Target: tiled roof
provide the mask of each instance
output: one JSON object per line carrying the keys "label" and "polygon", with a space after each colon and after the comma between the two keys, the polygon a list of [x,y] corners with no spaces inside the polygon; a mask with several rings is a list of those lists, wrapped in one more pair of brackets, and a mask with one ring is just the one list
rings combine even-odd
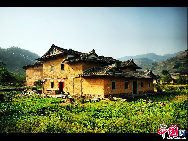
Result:
{"label": "tiled roof", "polygon": [[[53,44],[49,50],[40,58],[39,58],[36,60],[43,61],[54,58],[56,58],[60,56],[67,55],[74,55],[74,57],[68,58],[64,60],[63,59],[63,63],[71,63],[80,61],[89,62],[97,62],[106,63],[108,64],[116,62],[120,62],[120,61],[115,59],[111,57],[98,56],[95,52],[95,50],[94,49],[88,53],[83,53],[69,49],[59,48],[61,47],[56,46]],[[95,56],[97,57],[90,57],[91,55]]]}
{"label": "tiled roof", "polygon": [[132,67],[130,68],[142,69],[136,65],[133,60],[134,59],[131,59],[126,61],[121,62],[120,66],[121,68],[125,68]]}
{"label": "tiled roof", "polygon": [[101,67],[93,67],[88,69],[82,72],[84,73],[80,74],[81,76],[85,76],[98,75],[111,75],[114,71],[114,73],[117,72],[119,73],[121,70],[118,70],[120,69],[116,67],[116,64],[114,64],[110,65]]}
{"label": "tiled roof", "polygon": [[86,70],[81,74],[78,75],[81,76],[102,76],[100,75],[120,76],[124,77],[149,78],[156,76],[151,72],[150,71],[144,72],[138,71],[140,72],[132,71],[124,71],[121,69],[128,68],[142,69],[136,65],[133,60],[133,59],[128,60],[123,62],[110,57],[99,56],[96,54],[94,49],[88,53],[83,53],[70,49],[66,49],[58,47],[53,44],[49,50],[40,58],[37,59],[38,61],[39,62],[32,65],[29,65],[23,67],[25,68],[32,67],[43,63],[39,61],[44,61],[50,59],[58,57],[65,55],[68,55],[67,59],[64,59],[62,63],[72,63],[80,61],[93,63],[94,62],[101,63],[101,67],[93,67]]}
{"label": "tiled roof", "polygon": [[152,72],[152,71],[124,71],[120,69],[122,68],[118,67],[117,63],[114,63],[114,64],[106,66],[100,67],[93,67],[88,69],[84,71],[82,71],[84,72],[78,75],[81,76],[85,77],[92,76],[104,76],[106,75],[111,76],[126,77],[143,78],[155,78],[155,76]]}
{"label": "tiled roof", "polygon": [[22,67],[24,69],[31,68],[37,66],[41,66],[43,63],[40,61],[35,62],[34,64],[30,64]]}
{"label": "tiled roof", "polygon": [[71,55],[75,55],[73,56],[78,57],[82,54],[85,54],[77,51],[75,51],[71,49],[66,49],[56,46],[53,44],[49,50],[40,58],[39,58],[36,60],[44,61],[44,60],[53,58],[69,54]]}
{"label": "tiled roof", "polygon": [[[94,48],[93,50],[88,53],[83,53],[78,56],[72,57],[74,58],[70,58],[63,60],[62,64],[63,63],[71,63],[80,61],[89,62],[95,62],[107,64],[111,64],[116,62],[120,62],[120,61],[115,59],[111,57],[98,56],[95,52]],[[90,56],[93,55],[93,57]]]}
{"label": "tiled roof", "polygon": [[66,49],[56,46],[53,44],[51,47],[42,57],[37,59],[37,60],[42,61],[50,59],[60,57],[58,56],[68,55],[72,55],[74,56],[63,60],[62,63],[72,63],[80,61],[87,62],[93,62],[102,63],[106,65],[108,64],[112,64],[116,62],[118,66],[122,68],[126,68],[131,67],[131,68],[142,69],[136,65],[132,59],[126,61],[122,61],[124,62],[115,59],[111,57],[98,56],[97,54],[96,54],[94,49],[88,53],[83,53],[76,51],[75,51],[71,49]]}

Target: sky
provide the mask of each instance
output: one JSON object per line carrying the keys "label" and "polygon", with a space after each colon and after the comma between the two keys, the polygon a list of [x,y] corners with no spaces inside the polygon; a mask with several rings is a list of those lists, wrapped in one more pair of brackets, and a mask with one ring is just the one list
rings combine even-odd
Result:
{"label": "sky", "polygon": [[187,7],[0,7],[0,47],[7,48],[14,46],[28,50],[41,56],[48,51],[52,44],[63,48],[76,50],[85,53],[90,52],[93,48],[97,54],[107,57],[119,58],[125,56],[132,56],[149,53],[154,53],[161,55],[187,50]]}

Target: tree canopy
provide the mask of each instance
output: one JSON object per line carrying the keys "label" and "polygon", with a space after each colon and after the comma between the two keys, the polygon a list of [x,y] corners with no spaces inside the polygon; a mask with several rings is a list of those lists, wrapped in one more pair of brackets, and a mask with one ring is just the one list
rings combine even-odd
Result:
{"label": "tree canopy", "polygon": [[11,85],[16,86],[18,86],[23,85],[25,81],[25,76],[26,78],[25,74],[20,74],[22,75],[18,74],[15,73],[11,72],[10,72],[5,68],[4,67],[5,65],[1,60],[0,65],[0,84],[4,86],[13,86]]}
{"label": "tree canopy", "polygon": [[166,83],[171,83],[169,82],[173,79],[172,78],[170,74],[167,70],[162,70],[161,74],[162,72],[162,75],[161,80]]}

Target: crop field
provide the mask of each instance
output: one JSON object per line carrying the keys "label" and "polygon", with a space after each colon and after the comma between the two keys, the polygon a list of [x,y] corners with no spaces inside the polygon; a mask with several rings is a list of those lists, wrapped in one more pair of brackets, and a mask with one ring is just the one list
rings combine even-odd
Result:
{"label": "crop field", "polygon": [[30,96],[20,97],[19,95],[15,95],[15,97],[9,101],[0,102],[0,132],[3,133],[71,133],[157,133],[158,129],[161,128],[160,125],[163,122],[169,127],[173,125],[177,125],[179,129],[188,131],[187,126],[187,94],[173,94],[168,95],[162,95],[153,97],[143,98],[137,100],[127,101],[111,101],[89,102],[82,104],[78,100],[73,104],[70,103],[66,104],[63,99],[59,98],[42,98],[36,95],[34,96]]}

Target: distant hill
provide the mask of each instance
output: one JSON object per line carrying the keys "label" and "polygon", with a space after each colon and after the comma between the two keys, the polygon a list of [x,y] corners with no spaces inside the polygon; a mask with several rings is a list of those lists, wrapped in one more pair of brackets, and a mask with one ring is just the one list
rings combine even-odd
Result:
{"label": "distant hill", "polygon": [[154,71],[153,72],[154,74],[158,74],[160,75],[162,70],[167,70],[171,73],[174,73],[179,72],[179,73],[183,72],[187,72],[188,70],[188,63],[187,65],[188,59],[187,50],[184,50],[186,51],[180,53],[174,57],[172,57],[164,61],[159,62],[155,62],[151,64],[148,64],[142,67],[143,71],[144,70],[150,69]]}
{"label": "distant hill", "polygon": [[155,63],[156,61],[151,60],[153,59],[143,58],[137,58],[139,59],[134,59],[134,62],[140,67],[142,67],[149,64]]}
{"label": "distant hill", "polygon": [[149,64],[160,62],[168,59],[172,57],[174,57],[179,54],[183,52],[184,51],[182,51],[172,54],[158,55],[154,53],[150,53],[144,54],[133,56],[127,56],[119,58],[118,59],[118,60],[123,61],[129,60],[130,59],[134,59],[134,61],[138,66],[142,67]]}
{"label": "distant hill", "polygon": [[[160,59],[161,56],[159,55],[154,54],[156,53],[147,53],[149,54],[144,54],[133,56],[126,56],[119,58],[118,59],[118,60],[123,61],[129,60],[130,59],[134,59],[135,60],[136,59],[145,58],[155,61],[158,61],[158,58]],[[157,60],[156,60],[156,59],[157,59]]]}
{"label": "distant hill", "polygon": [[4,49],[0,47],[0,61],[1,61],[7,65],[5,66],[8,70],[9,71],[14,72],[20,74],[26,73],[24,69],[21,68],[25,65],[31,64],[35,62],[36,62],[35,58],[39,58],[39,56],[38,55],[27,50],[16,47],[12,47],[10,48]]}

